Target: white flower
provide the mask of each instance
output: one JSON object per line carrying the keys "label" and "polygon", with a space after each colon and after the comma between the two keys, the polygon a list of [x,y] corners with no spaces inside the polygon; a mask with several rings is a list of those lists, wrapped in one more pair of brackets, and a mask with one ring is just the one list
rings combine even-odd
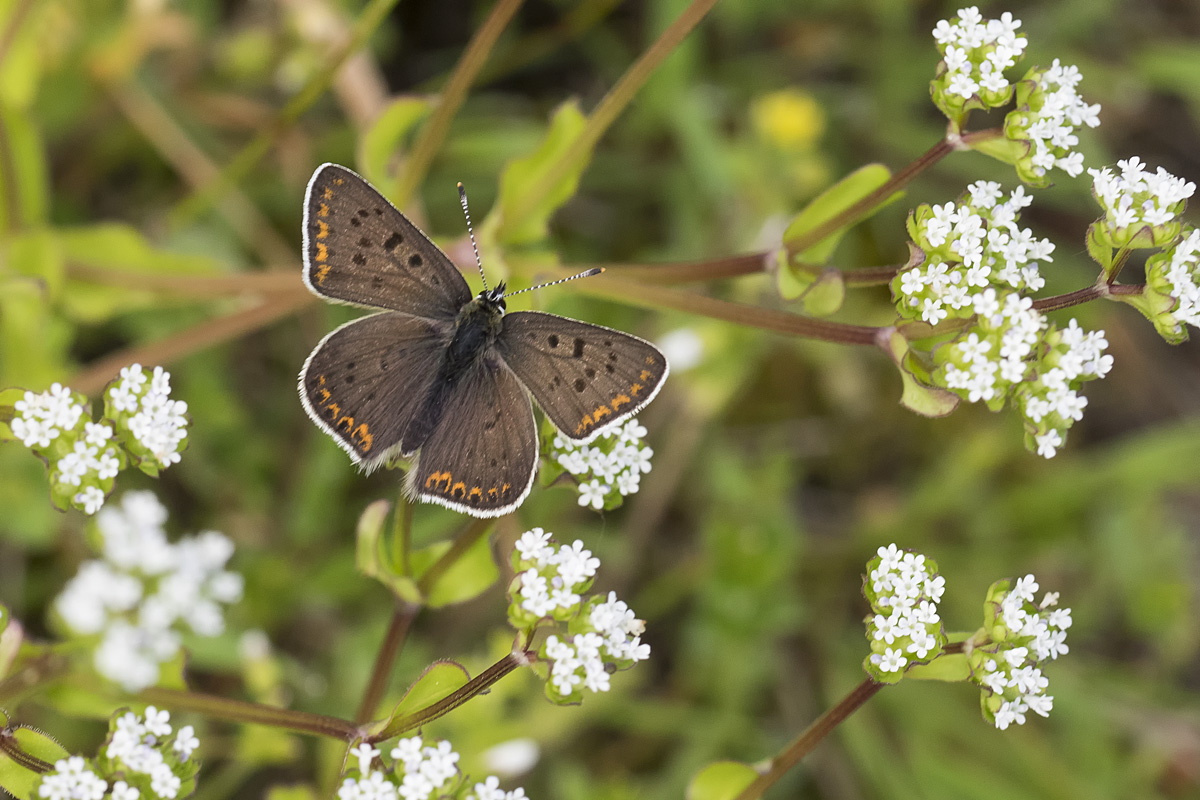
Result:
{"label": "white flower", "polygon": [[603,508],[606,495],[611,491],[611,486],[605,484],[601,484],[599,480],[593,480],[580,484],[579,488],[580,492],[579,501],[579,506],[591,506],[594,510],[599,510]]}

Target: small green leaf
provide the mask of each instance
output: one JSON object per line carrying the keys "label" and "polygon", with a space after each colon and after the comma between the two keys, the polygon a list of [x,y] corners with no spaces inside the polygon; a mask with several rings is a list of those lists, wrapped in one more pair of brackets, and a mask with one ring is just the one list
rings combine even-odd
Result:
{"label": "small green leaf", "polygon": [[419,602],[420,593],[415,582],[411,577],[400,574],[399,566],[387,554],[385,544],[385,523],[392,504],[386,500],[379,500],[370,504],[361,515],[356,530],[356,567],[364,574],[384,584],[399,598],[411,602]]}
{"label": "small green leaf", "polygon": [[525,209],[522,219],[514,215],[526,205],[528,192],[538,187],[576,140],[585,127],[585,117],[574,100],[558,106],[545,136],[535,151],[528,156],[510,161],[502,172],[497,200],[493,213],[498,215],[495,241],[508,245],[533,243],[548,237],[548,223],[550,216],[575,193],[581,176],[591,157],[590,150],[580,155],[577,160],[560,173],[556,182],[533,206]]}
{"label": "small green leaf", "polygon": [[927,385],[921,382],[915,374],[908,341],[900,332],[896,330],[891,336],[885,349],[897,365],[903,384],[901,404],[916,413],[929,417],[944,417],[954,411],[960,400],[958,396],[947,390]]}
{"label": "small green leaf", "polygon": [[815,276],[808,270],[791,266],[787,249],[781,247],[775,255],[776,267],[775,272],[778,292],[783,299],[793,300],[801,296],[813,282]]}
{"label": "small green leaf", "polygon": [[1089,256],[1102,267],[1106,278],[1113,264],[1113,246],[1104,231],[1104,226],[1098,221],[1092,223],[1088,228],[1086,236],[1086,245]]}
{"label": "small green leaf", "polygon": [[403,698],[395,707],[387,720],[382,721],[371,727],[381,730],[394,719],[401,719],[427,708],[444,699],[460,689],[470,681],[469,673],[458,663],[442,659],[431,664],[415,682],[408,687]]}
{"label": "small green leaf", "polygon": [[357,162],[365,178],[377,187],[385,197],[393,197],[400,186],[395,163],[406,147],[408,138],[422,120],[428,115],[432,107],[428,98],[407,96],[395,99],[379,114],[361,138],[357,154]]}
{"label": "small green leaf", "polygon": [[961,682],[967,680],[970,676],[970,669],[966,655],[962,653],[940,655],[929,663],[912,665],[907,671],[907,676],[919,680],[931,680],[949,682]]}
{"label": "small green leaf", "polygon": [[820,276],[803,293],[800,298],[803,309],[807,314],[818,317],[831,315],[840,309],[845,299],[845,285],[841,272],[833,269],[829,269],[822,272]]}
{"label": "small green leaf", "polygon": [[[0,787],[21,800],[31,800],[33,796],[33,787],[42,775],[15,762],[4,751],[0,751]],[[17,744],[24,753],[51,764],[61,759],[69,757],[70,753],[50,737],[31,728],[18,728],[11,732]]]}
{"label": "small green leaf", "polygon": [[709,764],[694,775],[687,788],[685,800],[733,800],[760,775],[753,768],[743,763],[730,761],[720,761]]}
{"label": "small green leaf", "polygon": [[1173,317],[1172,313],[1179,301],[1169,295],[1156,291],[1148,285],[1145,290],[1139,294],[1109,294],[1108,299],[1128,305],[1136,309],[1150,321],[1162,338],[1171,344],[1179,344],[1189,339],[1188,328]]}
{"label": "small green leaf", "polygon": [[[861,217],[850,219],[817,242],[810,243],[805,249],[797,251],[793,245],[798,244],[811,232],[848,209],[885,184],[891,177],[891,171],[881,164],[868,164],[853,172],[823,192],[798,213],[784,232],[783,243],[791,254],[792,260],[813,263],[826,263],[849,226],[859,221]],[[897,192],[878,203],[870,210],[872,214],[901,197],[904,192]]]}

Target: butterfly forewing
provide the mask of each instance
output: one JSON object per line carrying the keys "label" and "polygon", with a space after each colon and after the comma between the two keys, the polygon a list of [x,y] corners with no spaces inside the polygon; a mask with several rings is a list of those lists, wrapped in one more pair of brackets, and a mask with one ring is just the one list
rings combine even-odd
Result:
{"label": "butterfly forewing", "polygon": [[538,439],[530,401],[517,379],[495,354],[487,354],[471,366],[448,397],[441,419],[421,448],[418,461],[409,474],[407,486],[411,494],[424,501],[437,503],[478,517],[498,516],[513,511],[524,499],[532,485],[538,454]]}
{"label": "butterfly forewing", "polygon": [[312,352],[300,375],[299,392],[307,413],[357,461],[370,470],[395,454],[405,428],[428,393],[453,328],[453,323],[385,311],[346,323],[325,337]]}
{"label": "butterfly forewing", "polygon": [[446,255],[360,176],[341,166],[326,163],[315,172],[307,189],[304,214],[304,281],[313,292],[328,298],[362,306],[394,310],[429,318],[453,320],[458,311],[472,296],[466,281]]}
{"label": "butterfly forewing", "polygon": [[608,426],[632,416],[655,396],[668,374],[668,364],[662,353],[648,342],[616,330],[540,312],[526,311],[506,314],[496,347],[509,366],[537,401],[546,415],[563,434],[572,439],[586,441]]}

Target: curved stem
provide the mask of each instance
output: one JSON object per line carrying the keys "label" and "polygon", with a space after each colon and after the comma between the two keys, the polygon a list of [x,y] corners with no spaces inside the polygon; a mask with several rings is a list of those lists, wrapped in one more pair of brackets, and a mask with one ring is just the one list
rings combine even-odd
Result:
{"label": "curved stem", "polygon": [[387,632],[377,654],[373,669],[355,718],[355,724],[361,725],[371,719],[385,692],[395,660],[406,638],[410,627],[421,609],[420,605],[397,600]]}
{"label": "curved stem", "polygon": [[518,653],[510,653],[489,667],[462,687],[443,699],[427,707],[402,718],[392,720],[381,732],[364,738],[365,742],[371,744],[391,738],[417,728],[445,714],[486,690],[500,679],[517,668],[531,663],[536,657],[535,652],[526,650]]}
{"label": "curved stem", "polygon": [[354,725],[339,718],[281,708],[205,694],[158,687],[143,690],[137,696],[139,700],[174,710],[194,711],[210,717],[233,721],[264,725],[348,741],[352,740],[359,733]]}
{"label": "curved stem", "polygon": [[464,101],[468,89],[478,74],[499,37],[521,4],[523,0],[500,0],[494,6],[482,26],[471,40],[442,91],[435,111],[421,132],[405,165],[396,194],[391,200],[402,209],[422,182],[439,147],[443,144],[452,119]]}
{"label": "curved stem", "polygon": [[860,707],[885,685],[867,678],[838,703],[814,722],[773,759],[767,772],[759,776],[737,796],[735,800],[753,800],[760,797],[764,791],[777,782],[781,776],[797,764],[838,725]]}
{"label": "curved stem", "polygon": [[587,157],[603,135],[646,82],[666,58],[716,4],[717,0],[693,0],[689,5],[623,75],[587,118],[583,129],[571,144],[544,172],[540,179],[522,195],[516,203],[510,215],[513,220],[524,220],[561,180],[563,175],[582,159]]}

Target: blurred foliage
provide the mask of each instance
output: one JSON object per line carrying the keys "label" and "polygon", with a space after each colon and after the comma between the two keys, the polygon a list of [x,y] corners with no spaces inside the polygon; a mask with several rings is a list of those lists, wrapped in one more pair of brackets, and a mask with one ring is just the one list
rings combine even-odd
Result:
{"label": "blurred foliage", "polygon": [[[615,588],[646,621],[654,658],[578,708],[553,707],[525,670],[426,729],[453,742],[474,775],[486,747],[523,735],[538,739],[544,756],[523,783],[531,797],[561,800],[673,797],[709,762],[768,758],[863,677],[861,570],[876,548],[891,541],[930,553],[948,581],[941,612],[950,629],[975,627],[985,590],[996,578],[1033,573],[1075,610],[1069,655],[1049,670],[1054,714],[1001,734],[982,723],[974,688],[912,681],[882,691],[768,797],[1179,797],[1200,795],[1200,622],[1195,611],[1200,527],[1200,350],[1195,342],[1169,349],[1132,309],[1098,304],[1058,313],[1107,330],[1117,365],[1108,380],[1088,386],[1089,410],[1063,453],[1046,463],[1024,451],[1017,421],[970,407],[935,421],[902,410],[896,371],[880,351],[806,342],[674,312],[648,313],[589,300],[571,284],[530,297],[551,310],[653,337],[687,325],[706,343],[701,365],[675,373],[643,418],[657,457],[636,498],[600,517],[578,508],[570,491],[540,488],[494,535],[499,554],[529,526],[582,540],[604,560],[596,588]],[[398,496],[395,474],[361,475],[301,411],[294,377],[313,344],[354,313],[308,300],[299,277],[301,199],[308,174],[323,160],[353,165],[385,188],[396,186],[407,150],[490,2],[403,0],[295,124],[278,124],[277,112],[321,74],[367,4],[345,0],[0,0],[0,387],[83,381],[93,394],[129,355],[168,365],[194,419],[187,454],[158,481],[123,473],[117,489],[155,488],[179,530],[219,529],[234,538],[248,589],[224,636],[193,651],[187,670],[194,688],[347,717],[356,708],[394,603],[385,588],[355,572],[355,524],[369,503]],[[913,0],[724,0],[662,65],[580,168],[555,188],[555,202],[506,219],[518,192],[636,57],[687,6],[683,0],[530,0],[501,35],[406,212],[468,266],[455,181],[466,183],[483,232],[485,270],[527,285],[548,266],[712,258],[776,247],[796,210],[853,170],[876,161],[895,171],[929,147],[945,130],[927,95],[937,57],[929,31],[957,6]],[[1092,167],[1134,154],[1194,181],[1200,174],[1200,10],[1191,3],[1069,2],[988,7],[1023,19],[1031,63],[1078,63],[1084,96],[1105,110],[1082,146]],[[18,445],[0,446],[0,598],[33,636],[44,635],[47,606],[82,559],[82,515],[49,508],[43,468]],[[193,719],[204,742],[199,797],[264,796],[268,787],[332,781],[342,754],[326,741],[239,733],[230,725]],[[423,613],[398,661],[385,709],[437,658],[458,658],[474,674],[505,652],[503,578],[477,599]],[[952,155],[909,187],[906,198],[845,232],[833,260],[840,268],[904,263],[906,208],[953,199],[971,179],[1015,180],[1002,165],[973,153]],[[1083,232],[1095,214],[1085,181],[1064,181],[1039,194],[1024,221],[1058,243],[1046,291],[1068,291],[1091,283]],[[66,702],[8,709],[78,751],[100,740],[102,727],[69,719]],[[264,131],[271,146],[208,210],[186,202]],[[764,273],[700,287],[722,298],[783,308],[774,278]],[[850,288],[837,318],[866,325],[891,322],[887,290]],[[414,547],[430,547],[460,527],[454,513],[423,505],[413,515]],[[252,673],[237,653],[240,632],[266,631],[276,667]],[[271,796],[310,796],[298,787]]]}

